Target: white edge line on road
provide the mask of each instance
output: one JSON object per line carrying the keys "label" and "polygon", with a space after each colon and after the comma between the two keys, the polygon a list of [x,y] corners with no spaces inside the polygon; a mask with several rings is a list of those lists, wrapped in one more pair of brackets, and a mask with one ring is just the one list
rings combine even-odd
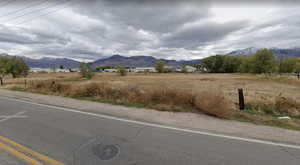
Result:
{"label": "white edge line on road", "polygon": [[118,118],[120,117],[115,117],[107,115],[99,114],[88,112],[84,112],[84,111],[61,107],[52,105],[48,105],[44,104],[31,102],[13,98],[3,97],[0,96],[2,98],[7,99],[5,100],[15,101],[23,103],[51,108],[65,111],[77,113],[108,119],[120,121],[130,123],[136,124],[153,127],[179,131],[189,133],[204,135],[217,137],[229,139],[242,141],[256,143],[271,145],[276,146],[285,147],[289,148],[300,149],[300,145],[296,145],[281,143],[268,141],[255,139],[248,138],[244,138],[235,136],[226,135],[222,134],[212,133],[187,129],[179,128],[157,124],[153,124],[151,123],[133,120]]}

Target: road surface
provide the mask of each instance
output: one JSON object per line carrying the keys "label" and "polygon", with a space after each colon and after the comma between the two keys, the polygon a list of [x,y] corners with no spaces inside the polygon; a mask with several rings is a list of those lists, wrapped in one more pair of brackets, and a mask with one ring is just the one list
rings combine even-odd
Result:
{"label": "road surface", "polygon": [[19,165],[23,164],[36,165],[48,164],[53,165],[159,165],[253,165],[300,165],[300,147],[292,145],[283,145],[279,146],[275,143],[247,140],[222,136],[207,135],[191,131],[187,131],[180,129],[172,129],[161,126],[144,123],[101,116],[83,112],[44,105],[34,104],[0,97],[0,165]]}

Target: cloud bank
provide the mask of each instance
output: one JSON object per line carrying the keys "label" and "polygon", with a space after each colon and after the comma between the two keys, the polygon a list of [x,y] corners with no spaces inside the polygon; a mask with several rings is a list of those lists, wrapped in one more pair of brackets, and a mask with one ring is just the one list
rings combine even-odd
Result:
{"label": "cloud bank", "polygon": [[249,2],[245,1],[236,2],[232,1],[201,1],[187,0],[189,1],[169,0],[158,1],[134,0],[125,1],[121,0],[58,0],[54,1],[46,0],[26,0],[22,1],[8,2],[5,7],[1,7],[6,2],[0,2],[0,53],[4,53],[34,57],[66,57],[81,60],[92,60],[118,54],[129,56],[140,55],[149,55],[159,58],[178,59],[197,59],[220,53],[226,53],[233,50],[250,47],[299,47],[300,13],[300,7],[285,6],[280,4],[295,4],[297,1],[253,1]]}

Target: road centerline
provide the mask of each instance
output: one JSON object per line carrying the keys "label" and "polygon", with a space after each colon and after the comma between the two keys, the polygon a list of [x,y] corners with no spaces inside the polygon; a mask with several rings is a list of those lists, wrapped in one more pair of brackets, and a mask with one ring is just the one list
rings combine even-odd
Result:
{"label": "road centerline", "polygon": [[14,156],[19,159],[25,162],[30,165],[43,165],[43,164],[36,160],[29,157],[23,153],[20,152],[9,146],[4,144],[5,143],[0,142],[0,149],[8,153],[13,156]]}
{"label": "road centerline", "polygon": [[[2,136],[0,136],[0,149],[2,149],[23,160],[30,163],[34,163],[31,165],[43,165],[41,164],[37,164],[34,160],[30,160],[33,159],[25,155],[26,154],[28,154],[39,160],[43,161],[50,164],[51,165],[64,165],[63,163],[53,159],[45,155],[39,153],[23,145],[19,144],[15,142],[14,141]],[[15,148],[15,149],[12,148],[6,145],[7,144]]]}

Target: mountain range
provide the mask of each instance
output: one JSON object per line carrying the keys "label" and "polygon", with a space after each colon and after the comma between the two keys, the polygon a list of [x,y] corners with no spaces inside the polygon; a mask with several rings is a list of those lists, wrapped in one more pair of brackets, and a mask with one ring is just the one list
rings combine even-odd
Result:
{"label": "mountain range", "polygon": [[164,61],[165,62],[167,66],[174,66],[189,65],[198,64],[200,63],[200,59],[196,60],[191,60],[187,61],[181,60],[181,61],[162,59],[158,59],[151,56],[137,56],[127,57],[119,55],[113,55],[113,56],[106,58],[97,60],[91,63],[93,67],[94,66],[122,66],[141,67],[149,67],[154,66],[156,62],[160,61]]}
{"label": "mountain range", "polygon": [[[291,48],[287,49],[277,48],[270,48],[270,49],[277,57],[288,58],[300,58],[300,48]],[[260,48],[253,47],[249,47],[249,48],[238,50],[233,51],[225,55],[232,56],[247,56],[255,54]]]}
{"label": "mountain range", "polygon": [[[79,67],[80,63],[80,62],[71,59],[65,58],[49,58],[47,57],[39,59],[30,58],[22,56],[22,57],[29,67],[36,68],[47,68],[63,66],[66,68],[75,68]],[[11,56],[13,55],[5,54],[0,54],[0,56],[12,57]]]}
{"label": "mountain range", "polygon": [[[127,57],[119,55],[113,55],[113,56],[106,58],[100,59],[90,63],[93,66],[120,66],[141,67],[147,67],[154,66],[157,61],[163,61],[165,62],[167,66],[175,66],[188,65],[199,64],[201,59],[197,60],[191,60],[187,61],[181,60],[181,61],[162,59],[157,59],[151,56],[137,56]],[[22,57],[27,64],[29,66],[33,68],[48,68],[55,67],[64,66],[64,68],[77,68],[80,66],[80,62],[71,59],[65,58],[47,58],[49,57],[39,59],[35,59],[26,57]],[[12,55],[4,54],[0,54],[0,56],[10,56]]]}
{"label": "mountain range", "polygon": [[[143,67],[149,67],[154,66],[157,61],[164,61],[167,66],[173,66],[190,65],[197,64],[201,63],[201,59],[191,60],[179,60],[181,61],[162,59],[158,59],[151,56],[135,56],[129,57],[118,55],[113,55],[113,56],[105,58],[100,59],[90,63],[93,66],[120,66]],[[29,66],[33,68],[47,68],[63,66],[66,68],[79,68],[80,62],[71,59],[65,58],[49,58],[47,57],[39,59],[35,59],[26,57],[22,57]],[[271,48],[270,50],[277,56],[285,58],[300,58],[300,48],[283,49],[277,48]],[[249,48],[238,50],[233,51],[225,55],[232,56],[247,56],[255,54],[260,48],[250,47]],[[12,56],[7,54],[0,54],[0,56]]]}

